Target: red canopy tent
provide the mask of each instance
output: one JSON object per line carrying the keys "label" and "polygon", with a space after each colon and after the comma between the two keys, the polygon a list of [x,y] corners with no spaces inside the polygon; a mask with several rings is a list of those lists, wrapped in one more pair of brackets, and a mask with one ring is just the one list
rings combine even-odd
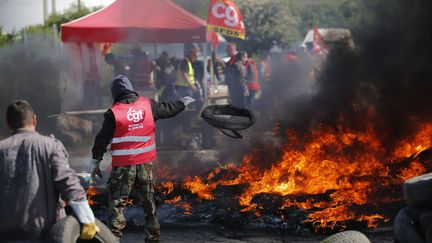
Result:
{"label": "red canopy tent", "polygon": [[63,42],[112,42],[110,43],[123,42],[158,43],[177,43],[206,42],[206,21],[188,12],[174,3],[170,0],[118,0],[110,5],[94,13],[61,26],[61,38]]}

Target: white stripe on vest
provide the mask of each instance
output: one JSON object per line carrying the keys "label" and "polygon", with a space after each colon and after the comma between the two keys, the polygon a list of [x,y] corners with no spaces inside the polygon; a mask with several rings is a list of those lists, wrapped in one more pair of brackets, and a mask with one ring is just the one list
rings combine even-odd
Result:
{"label": "white stripe on vest", "polygon": [[117,150],[112,150],[111,152],[112,156],[119,156],[130,155],[134,155],[146,153],[151,151],[155,149],[156,147],[156,145],[154,144],[151,145],[144,148],[133,149]]}
{"label": "white stripe on vest", "polygon": [[147,142],[153,137],[149,136],[125,136],[127,137],[123,137],[113,138],[111,143],[113,144],[117,143],[128,142]]}

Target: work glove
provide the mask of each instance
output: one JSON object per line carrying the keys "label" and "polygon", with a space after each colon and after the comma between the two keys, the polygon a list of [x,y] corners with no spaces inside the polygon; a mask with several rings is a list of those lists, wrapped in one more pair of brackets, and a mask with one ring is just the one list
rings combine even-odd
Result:
{"label": "work glove", "polygon": [[180,99],[184,104],[186,108],[189,104],[190,104],[196,101],[195,100],[195,99],[189,96],[186,96]]}
{"label": "work glove", "polygon": [[94,238],[96,234],[100,231],[99,227],[96,224],[96,222],[93,222],[89,224],[84,224],[82,227],[81,235],[80,238],[84,240],[89,240]]}
{"label": "work glove", "polygon": [[91,183],[96,182],[96,177],[102,178],[102,173],[100,169],[100,166],[101,160],[93,159],[93,157],[90,161],[91,180]]}
{"label": "work glove", "polygon": [[72,209],[74,211],[75,215],[78,220],[82,225],[81,233],[80,238],[86,240],[93,239],[95,236],[100,230],[96,223],[94,215],[89,205],[87,200],[83,200],[85,201],[74,202],[76,201],[69,201],[69,205]]}

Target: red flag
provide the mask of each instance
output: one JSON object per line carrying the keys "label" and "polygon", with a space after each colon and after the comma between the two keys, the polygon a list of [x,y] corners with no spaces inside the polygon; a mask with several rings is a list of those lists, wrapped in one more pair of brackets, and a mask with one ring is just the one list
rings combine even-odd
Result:
{"label": "red flag", "polygon": [[320,34],[317,26],[314,26],[313,33],[313,53],[322,53],[326,47],[325,45],[323,36]]}
{"label": "red flag", "polygon": [[216,32],[225,35],[237,38],[244,39],[245,37],[245,29],[241,14],[239,10],[235,4],[230,0],[211,0],[208,13],[207,28],[207,32]]}

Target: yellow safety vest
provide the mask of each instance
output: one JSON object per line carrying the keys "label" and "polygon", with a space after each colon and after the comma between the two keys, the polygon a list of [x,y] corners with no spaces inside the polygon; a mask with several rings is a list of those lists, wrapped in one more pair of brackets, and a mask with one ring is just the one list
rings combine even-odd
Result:
{"label": "yellow safety vest", "polygon": [[[175,85],[178,86],[183,86],[188,87],[190,86],[188,82],[185,79],[184,81],[183,73],[180,69],[180,65],[178,68],[177,75],[177,77]],[[186,58],[185,60],[187,61],[188,68],[188,72],[187,77],[188,75],[189,80],[192,80],[192,84],[195,84],[194,70],[192,64],[189,59]]]}

